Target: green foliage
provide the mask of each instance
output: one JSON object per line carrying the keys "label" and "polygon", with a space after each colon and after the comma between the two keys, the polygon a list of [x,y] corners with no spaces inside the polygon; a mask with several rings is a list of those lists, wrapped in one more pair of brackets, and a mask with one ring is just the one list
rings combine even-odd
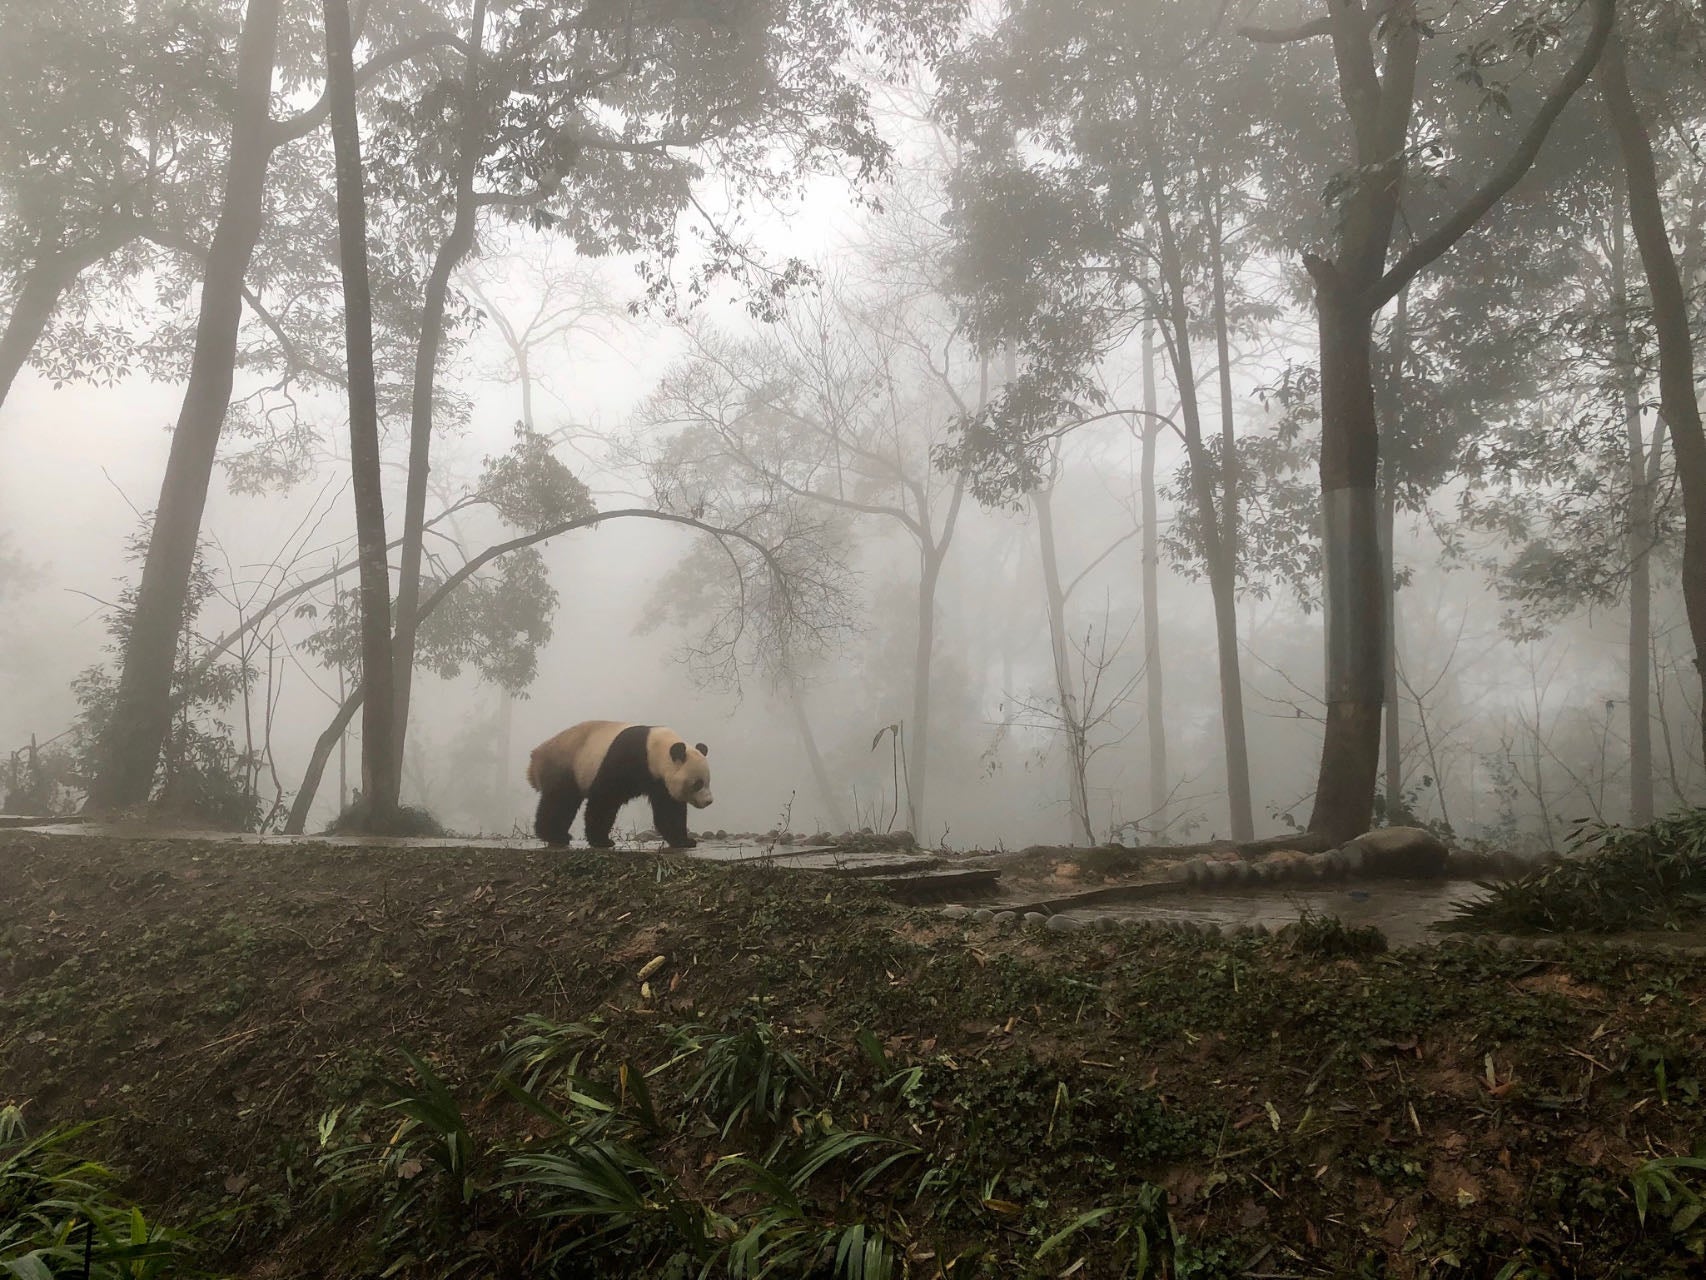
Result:
{"label": "green foliage", "polygon": [[1706,912],[1706,809],[1689,809],[1639,829],[1583,822],[1571,836],[1569,858],[1513,880],[1486,885],[1490,896],[1458,906],[1454,923],[1457,927],[1507,931],[1604,932],[1654,928],[1674,929]]}
{"label": "green foliage", "polygon": [[1706,1258],[1706,1158],[1695,1156],[1674,1156],[1647,1160],[1630,1175],[1631,1192],[1640,1222],[1645,1227],[1650,1210],[1659,1208],[1667,1230],[1695,1257]]}
{"label": "green foliage", "polygon": [[1279,936],[1294,954],[1321,960],[1346,958],[1360,959],[1384,953],[1387,949],[1387,939],[1378,928],[1371,926],[1348,926],[1337,917],[1304,910],[1298,921],[1282,929]]}
{"label": "green foliage", "polygon": [[[593,1273],[646,1274],[725,1275],[749,1280],[805,1274],[824,1262],[844,1280],[885,1280],[895,1274],[895,1249],[881,1224],[842,1216],[846,1194],[876,1196],[923,1153],[915,1144],[878,1133],[843,1129],[826,1113],[794,1111],[762,1153],[730,1155],[715,1164],[698,1193],[659,1163],[658,1154],[709,1105],[739,1121],[761,1113],[774,1120],[795,1088],[818,1092],[798,1062],[774,1045],[774,1029],[756,1022],[726,1033],[681,1027],[669,1033],[675,1051],[652,1076],[702,1056],[708,1063],[678,1093],[679,1111],[665,1118],[654,1108],[647,1073],[625,1062],[607,1086],[581,1072],[602,1039],[599,1027],[530,1018],[502,1048],[500,1075],[479,1109],[489,1120],[502,1103],[510,1114],[497,1127],[522,1136],[484,1146],[470,1133],[468,1110],[426,1061],[403,1049],[410,1079],[386,1084],[386,1103],[330,1112],[320,1123],[320,1190],[341,1218],[365,1217],[375,1264],[385,1270],[430,1260],[443,1276],[525,1255],[527,1265],[553,1275],[576,1263],[595,1267]],[[749,1089],[730,1074],[749,1067],[784,1085]]]}
{"label": "green foliage", "polygon": [[756,1017],[737,1017],[720,1031],[691,1025],[677,1031],[676,1044],[679,1052],[701,1055],[704,1064],[687,1090],[687,1097],[701,1106],[723,1137],[743,1125],[764,1132],[776,1126],[788,1112],[789,1104],[815,1095],[816,1086],[796,1056],[782,1044],[782,1033],[772,1024]]}
{"label": "green foliage", "polygon": [[383,834],[389,836],[443,838],[451,833],[430,811],[417,806],[399,805],[392,820],[383,832],[376,832],[371,823],[369,806],[366,797],[358,792],[349,805],[329,822],[325,829],[325,834]]}
{"label": "green foliage", "polygon": [[[558,597],[538,548],[528,547],[507,553],[491,568],[465,579],[424,617],[417,632],[416,665],[448,681],[460,675],[465,666],[472,666],[485,680],[516,693],[526,690],[537,673],[537,651],[550,639]],[[358,675],[362,664],[359,591],[354,587],[340,592],[326,612],[324,624],[302,644],[327,667],[340,665]],[[442,580],[430,575],[422,575],[422,600],[433,596]]]}
{"label": "green foliage", "polygon": [[[197,553],[187,587],[183,623],[179,633],[172,674],[173,712],[156,772],[151,802],[166,813],[208,821],[227,829],[259,830],[271,816],[255,785],[262,759],[260,743],[251,749],[239,746],[225,717],[257,680],[256,668],[242,660],[204,661],[207,645],[195,628],[196,619],[219,591],[203,545]],[[110,666],[85,669],[71,684],[80,707],[73,746],[79,773],[88,778],[98,772],[96,754],[117,701],[119,676]],[[139,588],[128,583],[106,617],[110,653],[121,657],[128,644]],[[141,564],[147,553],[148,533],[135,533],[128,543],[128,561]]]}
{"label": "green foliage", "polygon": [[59,1276],[78,1276],[88,1280],[191,1280],[208,1274],[193,1263],[200,1245],[193,1230],[176,1229],[149,1220],[142,1209],[117,1198],[110,1187],[114,1176],[106,1167],[72,1154],[70,1147],[91,1128],[87,1124],[53,1129],[32,1138],[16,1105],[0,1106],[0,1271],[17,1280],[52,1280]]}
{"label": "green foliage", "polygon": [[551,440],[518,423],[515,444],[507,454],[486,458],[476,493],[493,506],[506,523],[524,532],[536,532],[563,522],[597,514],[589,489],[553,454]]}

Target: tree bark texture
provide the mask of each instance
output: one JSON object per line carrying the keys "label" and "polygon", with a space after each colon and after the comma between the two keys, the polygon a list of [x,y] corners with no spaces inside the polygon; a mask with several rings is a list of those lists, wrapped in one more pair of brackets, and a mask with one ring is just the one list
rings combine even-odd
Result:
{"label": "tree bark texture", "polygon": [[249,0],[240,43],[230,153],[218,223],[206,262],[191,370],[159,496],[113,713],[99,750],[98,771],[91,784],[87,808],[96,812],[146,803],[172,712],[173,660],[219,438],[230,401],[245,274],[262,225],[265,178],[270,154],[270,101],[281,0]]}
{"label": "tree bark texture", "polygon": [[382,832],[394,818],[400,787],[400,752],[394,735],[390,587],[380,459],[366,234],[365,197],[355,96],[351,31],[347,0],[324,0],[328,93],[335,159],[340,258],[344,303],[352,483],[357,528],[363,679],[370,692],[363,706],[362,773],[369,825]]}
{"label": "tree bark texture", "polygon": [[1596,77],[1625,173],[1631,223],[1648,284],[1659,357],[1660,410],[1672,436],[1684,517],[1682,589],[1697,671],[1706,677],[1706,476],[1706,441],[1694,385],[1694,355],[1684,288],[1666,228],[1651,140],[1628,83],[1624,50],[1618,35],[1610,36]]}
{"label": "tree bark texture", "polygon": [[472,12],[465,75],[452,226],[436,256],[426,286],[412,382],[410,446],[396,611],[396,662],[394,672],[395,741],[400,762],[406,750],[416,641],[421,568],[424,550],[425,510],[430,469],[436,372],[442,346],[451,275],[474,246],[478,210],[474,195],[474,183],[483,140],[479,77],[487,0],[475,0]]}

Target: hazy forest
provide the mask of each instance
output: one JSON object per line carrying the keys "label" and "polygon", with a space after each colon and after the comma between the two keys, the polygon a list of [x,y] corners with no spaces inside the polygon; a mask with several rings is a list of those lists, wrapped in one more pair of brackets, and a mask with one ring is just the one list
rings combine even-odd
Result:
{"label": "hazy forest", "polygon": [[[1697,433],[1691,327],[1706,254],[1697,125],[1699,15],[1679,4],[1573,4],[1378,6],[1342,31],[1301,4],[846,4],[355,6],[346,102],[317,5],[12,4],[6,10],[0,221],[3,248],[0,737],[40,794],[14,811],[164,804],[256,831],[324,825],[377,766],[376,801],[424,804],[456,830],[526,828],[525,750],[563,725],[596,716],[668,724],[717,751],[722,827],[770,829],[791,804],[800,829],[901,828],[949,845],[1244,838],[1304,826],[1353,835],[1379,813],[1492,840],[1557,842],[1573,818],[1646,821],[1700,787],[1702,580],[1687,558]],[[390,714],[359,701],[367,664],[390,667]]]}
{"label": "hazy forest", "polygon": [[[0,816],[0,1034],[0,1270],[16,1275],[1301,1276],[1683,1276],[1706,1255],[1706,1013],[1686,951],[1525,951],[1532,936],[1691,934],[1706,890],[1706,482],[1706,12],[1681,0],[0,0]],[[766,839],[765,870],[534,847],[533,744],[589,718],[668,726],[708,748],[717,804],[690,816],[701,839]],[[1374,873],[1381,828],[1423,860],[1379,864],[1409,885],[1293,900],[1283,943],[1258,922],[1095,942],[1083,892]],[[1421,867],[1454,885],[1521,872],[1472,917],[1510,943],[1412,949],[1330,913],[1448,911],[1416,885]],[[774,868],[793,832],[959,889],[869,889]],[[439,852],[294,843],[327,832],[445,836]],[[62,1161],[60,1143],[115,1162],[114,1184]],[[1594,849],[1607,878],[1560,883]]]}

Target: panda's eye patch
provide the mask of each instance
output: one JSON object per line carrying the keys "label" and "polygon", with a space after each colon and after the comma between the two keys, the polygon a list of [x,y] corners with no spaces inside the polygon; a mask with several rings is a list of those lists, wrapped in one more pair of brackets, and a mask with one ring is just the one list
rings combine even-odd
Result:
{"label": "panda's eye patch", "polygon": [[705,784],[703,780],[696,780],[691,784],[690,791],[697,792],[702,790]]}

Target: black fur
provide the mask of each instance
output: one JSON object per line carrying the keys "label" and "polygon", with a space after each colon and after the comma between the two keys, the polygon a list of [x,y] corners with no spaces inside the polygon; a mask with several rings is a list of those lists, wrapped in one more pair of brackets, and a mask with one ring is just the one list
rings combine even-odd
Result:
{"label": "black fur", "polygon": [[[672,798],[662,780],[652,776],[646,747],[651,726],[630,725],[613,738],[593,782],[584,796],[576,784],[572,762],[561,762],[560,771],[543,780],[535,825],[536,837],[551,845],[568,845],[569,828],[584,799],[586,805],[585,832],[590,848],[613,848],[610,833],[621,807],[631,800],[644,796],[650,800],[655,828],[672,848],[684,849],[697,847],[687,828],[687,804]],[[678,762],[685,760],[685,744],[676,744],[671,756]]]}

